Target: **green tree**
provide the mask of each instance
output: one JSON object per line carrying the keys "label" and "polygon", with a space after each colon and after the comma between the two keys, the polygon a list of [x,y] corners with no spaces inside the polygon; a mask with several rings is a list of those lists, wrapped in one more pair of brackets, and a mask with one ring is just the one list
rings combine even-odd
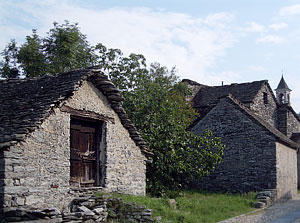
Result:
{"label": "green tree", "polygon": [[94,47],[90,46],[86,38],[86,36],[81,33],[77,23],[71,24],[67,21],[63,24],[53,23],[54,27],[48,32],[46,37],[42,38],[38,35],[36,30],[33,30],[32,36],[27,36],[25,43],[18,47],[16,42],[13,39],[2,52],[3,59],[0,64],[0,73],[1,77],[18,77],[22,76],[27,77],[31,77],[42,76],[46,74],[54,75],[74,69],[82,68],[95,65],[97,58]]}
{"label": "green tree", "polygon": [[123,94],[126,94],[133,90],[139,86],[143,85],[143,82],[149,73],[147,69],[146,60],[144,56],[140,54],[131,54],[127,57],[124,57],[122,52],[118,49],[108,49],[102,44],[97,44],[95,48],[98,56],[98,64],[103,68],[106,73],[110,78],[115,85],[121,90]]}
{"label": "green tree", "polygon": [[223,152],[223,147],[219,138],[212,137],[211,132],[206,132],[200,137],[187,130],[192,121],[195,117],[196,113],[186,101],[186,97],[189,93],[189,90],[185,84],[178,82],[178,78],[174,75],[173,70],[169,73],[167,69],[156,64],[150,68],[149,75],[143,85],[137,87],[125,101],[124,106],[137,127],[148,144],[150,149],[153,152],[152,163],[147,166],[147,186],[149,192],[155,195],[160,195],[169,190],[178,190],[187,187],[192,180],[196,177],[199,179],[203,176],[208,174],[221,160],[221,156]]}
{"label": "green tree", "polygon": [[86,39],[86,36],[81,33],[77,23],[71,24],[67,21],[61,25],[55,22],[54,23],[54,28],[50,29],[47,37],[43,40],[43,44],[46,61],[48,65],[48,72],[52,74],[57,74],[68,71],[74,69],[81,68],[94,65],[96,59],[94,53],[93,47],[91,47]]}
{"label": "green tree", "polygon": [[187,130],[190,125],[197,114],[190,104],[186,102],[186,97],[191,93],[187,86],[178,79],[175,68],[169,70],[157,63],[151,65],[148,70],[145,58],[141,55],[132,54],[128,57],[123,57],[121,51],[112,49],[106,49],[102,44],[95,48],[101,49],[102,60],[102,64],[110,78],[122,92],[125,98],[123,105],[129,116],[148,144],[150,149],[153,153],[152,162],[147,167],[147,188],[150,193],[158,196],[169,190],[178,190],[187,187],[191,181],[209,174],[214,168],[216,164],[221,162],[224,148],[219,137],[213,137],[212,133],[208,129],[202,136],[198,136]]}
{"label": "green tree", "polygon": [[2,55],[4,59],[0,62],[0,76],[6,78],[14,78],[18,77],[20,72],[18,66],[17,57],[18,53],[18,49],[17,44],[15,40],[11,40],[7,45],[1,54]]}
{"label": "green tree", "polygon": [[26,43],[22,44],[17,54],[17,60],[21,67],[23,71],[23,75],[29,77],[33,77],[42,76],[46,74],[47,70],[47,65],[45,61],[45,57],[43,53],[43,47],[41,38],[37,35],[36,30],[33,30],[32,36],[26,36]]}

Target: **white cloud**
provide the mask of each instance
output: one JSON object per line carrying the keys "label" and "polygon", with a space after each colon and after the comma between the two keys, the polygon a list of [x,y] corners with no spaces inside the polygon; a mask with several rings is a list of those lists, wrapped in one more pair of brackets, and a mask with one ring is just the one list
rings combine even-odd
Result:
{"label": "white cloud", "polygon": [[273,35],[267,35],[265,36],[264,36],[256,40],[257,43],[271,43],[278,44],[282,42],[283,42],[283,38],[279,36]]}
{"label": "white cloud", "polygon": [[265,67],[256,65],[252,65],[248,67],[250,68],[249,69],[252,71],[259,72],[263,72],[267,70]]}
{"label": "white cloud", "polygon": [[[101,42],[108,47],[119,48],[126,54],[133,52],[144,54],[149,62],[157,61],[164,65],[171,66],[176,65],[182,77],[197,80],[204,78],[208,71],[216,62],[221,57],[226,54],[226,49],[232,46],[235,40],[235,36],[231,31],[230,26],[234,17],[230,14],[226,13],[211,14],[204,17],[195,17],[185,14],[145,8],[114,8],[98,10],[85,7],[85,8],[77,6],[66,0],[48,0],[42,1],[27,0],[13,4],[14,8],[25,15],[30,15],[31,21],[25,21],[29,24],[38,24],[38,33],[43,34],[51,28],[53,20],[61,23],[66,19],[72,22],[78,22],[82,32],[87,35],[88,40],[93,44]],[[12,35],[24,37],[24,29],[21,33],[16,30]],[[12,34],[4,33],[1,42]],[[17,27],[10,23],[10,29],[13,30]],[[32,33],[30,27],[28,34]],[[22,15],[18,19],[22,20]]]}
{"label": "white cloud", "polygon": [[212,26],[220,28],[226,28],[228,23],[230,23],[234,20],[234,16],[232,14],[228,13],[214,13],[209,15],[205,18],[204,22],[210,26]]}
{"label": "white cloud", "polygon": [[222,82],[224,85],[228,85],[233,83],[237,83],[237,81],[241,79],[242,76],[240,72],[236,71],[232,71],[228,70],[229,71],[225,71],[218,73],[210,73],[210,75],[206,76],[205,81],[206,82],[202,84],[205,84],[213,86],[218,86],[222,85]]}
{"label": "white cloud", "polygon": [[288,24],[286,23],[280,22],[282,23],[275,23],[270,25],[269,27],[274,30],[278,30],[283,29],[288,27]]}
{"label": "white cloud", "polygon": [[249,22],[248,24],[247,22],[247,27],[242,28],[243,31],[250,32],[257,32],[262,33],[266,31],[266,30],[265,26],[254,22]]}
{"label": "white cloud", "polygon": [[296,5],[285,6],[287,7],[282,7],[279,11],[279,15],[284,16],[288,16],[300,14],[300,4],[294,4]]}
{"label": "white cloud", "polygon": [[10,40],[15,39],[17,42],[24,41],[26,35],[30,34],[31,31],[24,28],[20,26],[16,26],[12,27],[8,26],[1,26],[0,24],[0,29],[2,33],[0,36],[0,51],[1,51],[5,48],[7,44]]}

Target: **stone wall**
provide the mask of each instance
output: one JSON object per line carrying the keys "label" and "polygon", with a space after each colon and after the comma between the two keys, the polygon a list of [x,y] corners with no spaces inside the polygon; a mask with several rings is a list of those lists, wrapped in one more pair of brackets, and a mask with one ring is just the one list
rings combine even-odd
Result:
{"label": "stone wall", "polygon": [[[79,110],[86,110],[91,111],[105,115],[114,119],[115,123],[107,122],[106,125],[106,138],[105,142],[106,146],[106,163],[105,167],[106,171],[106,176],[104,180],[104,185],[101,185],[109,191],[116,191],[133,194],[145,194],[146,181],[145,179],[146,169],[144,156],[129,135],[128,131],[123,127],[118,116],[110,107],[106,98],[93,85],[86,81],[77,92],[67,101],[66,105]],[[103,103],[99,103],[99,98],[100,98]],[[88,98],[89,103],[86,102]]]}
{"label": "stone wall", "polygon": [[277,188],[277,198],[280,199],[288,199],[295,198],[297,194],[297,151],[286,146],[280,143],[276,143],[276,154]]}
{"label": "stone wall", "polygon": [[[47,208],[56,207],[60,209],[67,205],[73,197],[69,192],[70,162],[70,114],[66,112],[62,112],[58,107],[52,111],[50,115],[41,125],[37,130],[27,136],[25,141],[12,146],[8,149],[0,154],[1,187],[0,194],[1,201],[5,210],[11,207],[30,206],[38,206],[41,208]],[[105,97],[93,85],[88,82],[84,82],[80,89],[64,103],[74,109],[91,111],[114,119],[114,123],[108,121],[105,125],[105,153],[106,161],[103,165],[103,168],[106,172],[105,179],[102,180],[104,188],[108,191],[116,191],[133,194],[145,194],[145,157],[129,136],[128,132],[121,124],[117,115],[110,107]]]}
{"label": "stone wall", "polygon": [[145,205],[138,205],[134,202],[124,202],[121,198],[113,197],[109,194],[105,194],[96,196],[90,190],[87,194],[83,191],[81,194],[71,201],[69,210],[59,210],[55,208],[39,209],[21,208],[17,208],[4,213],[3,221],[6,222],[55,222],[73,223],[78,222],[94,223],[117,222],[136,222],[134,223],[143,222],[157,222],[152,217],[152,209],[147,209]]}
{"label": "stone wall", "polygon": [[204,85],[202,85],[194,81],[187,79],[183,79],[182,82],[186,84],[188,84],[186,85],[190,88],[191,92],[191,95],[190,95],[186,97],[187,101],[190,101],[188,102],[192,101],[192,100],[196,95],[199,91]]}
{"label": "stone wall", "polygon": [[298,151],[297,154],[297,171],[298,181],[298,185],[297,186],[299,190],[300,188],[300,151]]}
{"label": "stone wall", "polygon": [[[268,85],[264,85],[258,92],[256,96],[253,100],[253,101],[250,105],[250,109],[253,111],[263,119],[273,126],[276,127],[277,115],[277,107],[276,100],[274,96],[267,86]],[[264,102],[264,93],[268,94],[267,95],[267,103]]]}
{"label": "stone wall", "polygon": [[289,138],[291,137],[293,133],[297,133],[300,132],[300,124],[299,119],[295,116],[298,115],[294,113],[292,108],[287,104],[283,104],[285,105],[280,105],[280,107],[278,109],[278,129]]}
{"label": "stone wall", "polygon": [[299,119],[295,117],[296,113],[295,115],[293,111],[291,111],[292,109],[291,107],[288,111],[287,116],[287,136],[290,138],[292,135],[292,133],[299,133],[300,131],[300,124]]}
{"label": "stone wall", "polygon": [[276,178],[276,159],[275,138],[263,127],[250,117],[228,98],[224,98],[191,130],[200,135],[204,130],[208,128],[212,130],[215,136],[221,137],[222,141],[226,146],[223,158],[223,163],[217,166],[213,173],[198,182],[198,187],[212,191],[248,192],[249,191],[259,191],[263,189],[275,189],[277,181]]}
{"label": "stone wall", "polygon": [[27,137],[26,141],[11,147],[2,154],[1,161],[5,165],[2,182],[3,182],[4,207],[31,206],[37,205],[44,208],[57,206],[62,209],[63,204],[68,202],[64,196],[68,192],[69,186],[69,169],[70,165],[69,158],[70,149],[69,140],[69,127],[70,119],[69,115],[65,113],[61,113],[59,109],[55,109],[52,114],[45,120],[39,128]]}
{"label": "stone wall", "polygon": [[287,116],[288,111],[289,110],[287,110],[285,105],[282,105],[278,107],[277,114],[277,126],[278,130],[284,134],[285,135],[287,135],[287,124],[288,118],[287,120],[288,114]]}

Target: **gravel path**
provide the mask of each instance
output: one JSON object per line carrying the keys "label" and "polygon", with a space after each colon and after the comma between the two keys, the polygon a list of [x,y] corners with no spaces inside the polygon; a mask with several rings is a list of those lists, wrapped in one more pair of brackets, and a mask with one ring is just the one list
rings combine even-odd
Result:
{"label": "gravel path", "polygon": [[[226,220],[219,222],[220,223],[274,223],[278,222],[293,223],[300,223],[300,195],[298,195],[297,198],[288,201],[283,203],[278,203],[271,206],[265,209],[259,209],[249,213],[242,215]],[[298,220],[294,218],[298,217],[299,217]]]}

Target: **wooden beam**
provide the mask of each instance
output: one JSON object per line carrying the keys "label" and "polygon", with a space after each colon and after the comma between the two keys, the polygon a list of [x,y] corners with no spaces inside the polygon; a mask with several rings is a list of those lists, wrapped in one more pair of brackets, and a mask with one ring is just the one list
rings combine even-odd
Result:
{"label": "wooden beam", "polygon": [[114,118],[110,117],[100,114],[97,113],[92,111],[80,110],[72,108],[66,105],[64,105],[59,109],[63,112],[66,112],[71,114],[72,115],[85,118],[89,118],[103,121],[110,122],[114,124],[115,124],[115,122]]}

